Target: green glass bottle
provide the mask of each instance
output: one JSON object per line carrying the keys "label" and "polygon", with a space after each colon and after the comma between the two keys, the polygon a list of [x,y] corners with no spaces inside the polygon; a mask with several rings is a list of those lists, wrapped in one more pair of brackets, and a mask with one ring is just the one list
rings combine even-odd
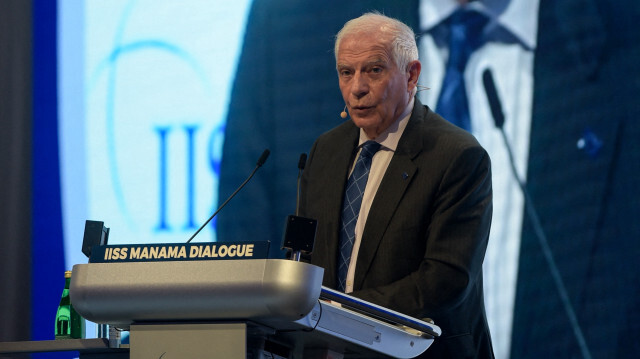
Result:
{"label": "green glass bottle", "polygon": [[69,290],[72,272],[67,270],[65,273],[65,285],[57,312],[56,316],[55,331],[55,339],[77,339],[84,338],[85,334],[85,324],[84,320],[74,309],[70,300]]}

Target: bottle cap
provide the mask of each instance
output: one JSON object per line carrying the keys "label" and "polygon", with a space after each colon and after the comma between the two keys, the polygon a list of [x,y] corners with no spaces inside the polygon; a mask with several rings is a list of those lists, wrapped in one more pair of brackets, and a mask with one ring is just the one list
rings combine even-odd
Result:
{"label": "bottle cap", "polygon": [[71,278],[72,274],[72,271],[65,271],[65,278]]}

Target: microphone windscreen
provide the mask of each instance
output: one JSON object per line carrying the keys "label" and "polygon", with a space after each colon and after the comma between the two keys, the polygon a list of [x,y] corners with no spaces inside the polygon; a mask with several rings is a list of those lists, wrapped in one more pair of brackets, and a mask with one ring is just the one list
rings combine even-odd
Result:
{"label": "microphone windscreen", "polygon": [[306,153],[302,153],[300,156],[298,164],[298,168],[301,170],[303,170],[305,167],[306,162],[307,158],[307,154]]}
{"label": "microphone windscreen", "polygon": [[500,100],[498,96],[492,74],[490,70],[486,69],[483,73],[482,77],[490,108],[492,115],[494,119],[495,126],[498,128],[502,128],[504,124],[505,118],[502,109]]}
{"label": "microphone windscreen", "polygon": [[270,150],[269,149],[265,149],[262,154],[258,160],[256,164],[259,167],[261,167],[266,161],[270,154]]}
{"label": "microphone windscreen", "polygon": [[343,110],[340,114],[340,117],[344,119],[346,119],[348,115],[347,111],[346,113],[347,107],[347,106],[346,104]]}

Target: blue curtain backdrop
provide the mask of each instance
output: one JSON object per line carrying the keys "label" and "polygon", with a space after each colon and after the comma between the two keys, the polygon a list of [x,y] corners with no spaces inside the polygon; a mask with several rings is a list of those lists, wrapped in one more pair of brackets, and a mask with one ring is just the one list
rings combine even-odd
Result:
{"label": "blue curtain backdrop", "polygon": [[[60,191],[60,177],[58,151],[57,94],[57,71],[56,36],[57,2],[53,0],[33,0],[33,106],[32,213],[32,317],[32,340],[53,339],[55,315],[64,284],[64,262]],[[58,357],[69,357],[68,353],[62,353]]]}

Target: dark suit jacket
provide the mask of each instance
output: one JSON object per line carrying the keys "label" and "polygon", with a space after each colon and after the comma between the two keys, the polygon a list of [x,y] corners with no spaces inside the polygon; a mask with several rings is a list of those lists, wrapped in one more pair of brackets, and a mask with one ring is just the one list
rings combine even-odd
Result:
{"label": "dark suit jacket", "polygon": [[[555,1],[542,0],[540,4],[538,43],[534,66],[534,93],[527,187],[540,218],[557,271],[565,286],[567,299],[575,314],[576,324],[570,321],[553,275],[529,220],[525,216],[520,253],[519,272],[513,329],[511,358],[559,358],[580,357],[580,346],[574,334],[578,325],[583,333],[587,348],[593,358],[633,358],[640,350],[640,306],[638,302],[640,275],[637,264],[640,253],[640,198],[637,188],[640,181],[640,107],[637,102],[640,91],[640,33],[637,29],[640,1],[575,0]],[[582,137],[587,142],[582,150],[576,145]]]}
{"label": "dark suit jacket", "polygon": [[[424,357],[462,358],[488,358],[493,356],[484,309],[481,270],[491,221],[492,197],[490,162],[488,155],[471,135],[447,122],[416,99],[412,115],[376,194],[365,227],[357,262],[353,295],[380,305],[420,318],[431,317],[444,333],[426,352]],[[337,252],[343,190],[358,142],[359,130],[350,120],[319,137],[311,151],[302,183],[301,214],[318,220],[318,228],[312,263],[325,268],[324,285],[335,289]]]}

